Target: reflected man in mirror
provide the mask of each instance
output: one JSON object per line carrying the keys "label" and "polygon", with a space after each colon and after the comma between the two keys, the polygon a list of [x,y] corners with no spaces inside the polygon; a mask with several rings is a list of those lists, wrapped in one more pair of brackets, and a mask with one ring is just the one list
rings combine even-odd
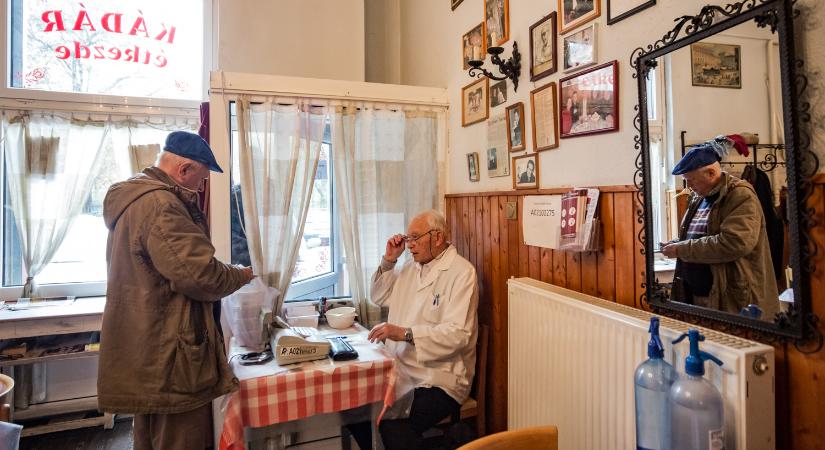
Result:
{"label": "reflected man in mirror", "polygon": [[662,252],[665,256],[677,259],[674,281],[671,294],[672,300],[737,314],[750,305],[757,305],[762,312],[761,319],[771,321],[779,309],[778,296],[766,231],[766,224],[762,210],[752,185],[721,170],[720,162],[727,149],[727,143],[719,139],[692,147],[673,169],[672,175],[682,175],[692,191],[685,216],[681,223],[678,240],[662,244]]}

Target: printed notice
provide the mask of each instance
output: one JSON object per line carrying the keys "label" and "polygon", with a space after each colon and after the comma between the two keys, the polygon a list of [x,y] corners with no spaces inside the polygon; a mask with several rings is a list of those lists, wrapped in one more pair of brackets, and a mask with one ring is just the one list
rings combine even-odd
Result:
{"label": "printed notice", "polygon": [[523,226],[523,233],[526,245],[557,249],[559,244],[561,195],[543,195],[541,196],[525,196],[523,204],[522,218]]}

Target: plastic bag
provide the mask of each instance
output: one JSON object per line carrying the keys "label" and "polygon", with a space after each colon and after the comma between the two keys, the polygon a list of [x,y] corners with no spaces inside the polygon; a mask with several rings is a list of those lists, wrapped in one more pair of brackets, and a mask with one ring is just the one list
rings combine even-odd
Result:
{"label": "plastic bag", "polygon": [[260,278],[255,278],[249,283],[222,300],[222,310],[226,316],[227,322],[238,345],[257,350],[262,349],[265,343],[263,337],[263,320],[261,316],[262,309],[269,309],[278,295],[278,289],[266,286]]}

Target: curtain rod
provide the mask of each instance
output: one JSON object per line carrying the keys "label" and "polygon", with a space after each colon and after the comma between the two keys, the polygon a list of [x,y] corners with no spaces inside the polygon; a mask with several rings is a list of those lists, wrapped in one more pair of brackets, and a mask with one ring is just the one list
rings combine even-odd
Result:
{"label": "curtain rod", "polygon": [[22,110],[55,111],[78,113],[101,114],[106,115],[110,114],[126,116],[134,115],[147,116],[167,116],[200,119],[200,113],[198,108],[171,107],[136,105],[137,106],[97,103],[97,104],[57,101],[22,99],[0,98],[0,109],[9,110]]}
{"label": "curtain rod", "polygon": [[[343,102],[351,102],[380,103],[392,105],[409,106],[419,106],[445,109],[450,105],[447,103],[441,103],[429,101],[400,100],[396,98],[366,97],[345,96],[339,95],[318,94],[287,92],[246,90],[240,89],[233,89],[211,88],[209,94],[222,95],[242,95],[260,97],[263,99],[268,98],[279,97],[312,100],[328,100]],[[337,106],[333,104],[331,105],[312,105],[315,106]]]}

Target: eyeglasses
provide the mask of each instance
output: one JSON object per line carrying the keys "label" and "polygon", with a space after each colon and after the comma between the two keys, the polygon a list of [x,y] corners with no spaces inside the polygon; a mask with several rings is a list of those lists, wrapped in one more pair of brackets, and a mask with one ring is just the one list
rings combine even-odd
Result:
{"label": "eyeglasses", "polygon": [[407,243],[414,243],[425,236],[428,235],[433,232],[439,230],[431,229],[429,230],[423,234],[417,236],[413,235],[409,236],[405,235],[401,238]]}

